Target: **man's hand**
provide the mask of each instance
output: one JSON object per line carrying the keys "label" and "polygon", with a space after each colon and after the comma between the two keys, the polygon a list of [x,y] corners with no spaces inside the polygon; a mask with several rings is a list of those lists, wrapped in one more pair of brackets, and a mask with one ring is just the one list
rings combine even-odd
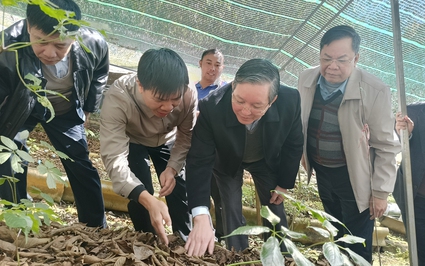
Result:
{"label": "man's hand", "polygon": [[207,249],[210,255],[214,250],[214,245],[215,237],[213,229],[210,223],[210,218],[208,214],[202,214],[194,217],[194,224],[193,228],[188,237],[185,247],[186,251],[189,256],[203,256]]}
{"label": "man's hand", "polygon": [[149,212],[151,223],[156,233],[162,242],[166,245],[168,245],[168,239],[165,231],[164,224],[171,226],[171,219],[169,215],[168,208],[165,203],[157,199],[153,196],[146,190],[139,195],[139,203],[143,205]]}
{"label": "man's hand", "polygon": [[[283,196],[273,191],[271,194],[270,203],[273,204],[278,205],[282,203],[284,199]],[[275,190],[278,191],[285,193],[287,193],[287,189],[281,188],[280,186],[276,186]]]}
{"label": "man's hand", "polygon": [[170,167],[166,167],[166,169],[162,172],[160,176],[160,180],[161,190],[159,191],[159,195],[160,197],[167,196],[172,192],[176,184],[175,176],[177,175],[177,171]]}
{"label": "man's hand", "polygon": [[407,115],[403,116],[399,111],[396,115],[396,123],[395,127],[398,135],[400,135],[400,130],[404,130],[407,129],[408,131],[408,135],[410,136],[412,132],[414,127],[414,123],[413,122]]}
{"label": "man's hand", "polygon": [[386,210],[387,208],[387,200],[378,198],[372,196],[370,200],[370,207],[369,205],[370,213],[370,219],[373,220],[382,216]]}

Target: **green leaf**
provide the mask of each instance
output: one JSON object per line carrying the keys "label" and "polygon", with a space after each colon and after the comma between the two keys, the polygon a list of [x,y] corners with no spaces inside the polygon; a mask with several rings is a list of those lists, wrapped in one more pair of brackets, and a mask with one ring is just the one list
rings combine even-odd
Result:
{"label": "green leaf", "polygon": [[320,234],[322,236],[328,239],[330,238],[330,234],[329,231],[325,230],[325,229],[313,226],[309,226],[308,228],[310,228],[314,230]]}
{"label": "green leaf", "polygon": [[54,175],[50,172],[49,172],[46,179],[47,185],[49,189],[56,189],[57,186],[56,185],[55,179]]}
{"label": "green leaf", "polygon": [[17,228],[22,229],[31,228],[32,226],[32,220],[27,216],[23,213],[15,210],[13,213],[9,212],[4,214],[4,219],[6,223],[7,226],[11,228]]}
{"label": "green leaf", "polygon": [[12,156],[11,159],[11,166],[14,171],[18,173],[23,173],[24,171],[24,170],[21,164],[22,161],[20,157],[18,156]]}
{"label": "green leaf", "polygon": [[5,146],[0,144],[0,150],[4,150],[11,151],[11,149],[9,149],[9,148]]}
{"label": "green leaf", "polygon": [[0,164],[2,164],[6,162],[10,157],[12,154],[12,152],[4,152],[0,153]]}
{"label": "green leaf", "polygon": [[42,87],[40,85],[42,81],[42,80],[37,77],[34,75],[30,73],[28,73],[24,78],[32,82],[33,84],[33,86],[38,86]]}
{"label": "green leaf", "polygon": [[33,233],[38,233],[41,225],[42,223],[39,217],[35,215],[29,214],[28,215],[31,220],[32,220],[32,224],[31,231],[35,232]]}
{"label": "green leaf", "polygon": [[281,253],[279,243],[277,239],[271,235],[263,245],[261,249],[260,258],[263,265],[272,266],[279,266],[284,265],[285,260]]}
{"label": "green leaf", "polygon": [[45,201],[50,205],[48,206],[52,206],[54,205],[54,201],[52,197],[48,194],[44,193],[42,193],[40,194]]}
{"label": "green leaf", "polygon": [[46,174],[48,172],[48,168],[43,164],[42,163],[38,165],[37,168],[38,172],[42,175]]}
{"label": "green leaf", "polygon": [[66,154],[60,151],[58,151],[56,150],[55,152],[59,157],[63,159],[67,159],[73,162],[74,160],[72,159]]}
{"label": "green leaf", "polygon": [[48,160],[45,160],[44,163],[48,169],[54,168],[55,166],[55,164]]}
{"label": "green leaf", "polygon": [[3,178],[4,178],[10,182],[15,183],[19,182],[20,180],[14,177],[10,176],[3,175],[2,179]]}
{"label": "green leaf", "polygon": [[327,213],[323,211],[312,209],[310,209],[310,211],[313,217],[317,219],[322,223],[326,220],[333,222],[336,222],[342,224],[338,219]]}
{"label": "green leaf", "polygon": [[[44,13],[53,18],[58,20],[59,23],[62,20],[67,18],[68,17],[67,14],[68,14],[65,10],[54,8],[45,4],[40,4],[40,8]],[[74,13],[69,13],[72,14]]]}
{"label": "green leaf", "polygon": [[263,226],[243,226],[236,229],[230,234],[226,236],[222,237],[224,238],[236,235],[257,235],[262,233],[266,233],[270,232],[270,228]]}
{"label": "green leaf", "polygon": [[341,254],[343,258],[343,266],[355,266],[351,261],[349,257],[343,253],[341,253]]}
{"label": "green leaf", "polygon": [[281,219],[270,210],[268,206],[262,206],[260,211],[260,215],[264,218],[266,219],[274,226],[279,223]]}
{"label": "green leaf", "polygon": [[361,266],[370,266],[372,265],[368,262],[362,257],[348,248],[344,248],[349,254],[350,256],[356,264],[356,265]]}
{"label": "green leaf", "polygon": [[281,230],[285,235],[291,237],[289,238],[296,239],[304,238],[308,237],[303,233],[299,233],[299,232],[292,231],[288,229],[283,226],[281,226]]}
{"label": "green leaf", "polygon": [[77,40],[80,45],[87,53],[91,53],[91,51],[83,42],[82,38],[79,36],[77,36]]}
{"label": "green leaf", "polygon": [[16,0],[1,0],[1,4],[4,6],[16,6],[18,5],[18,1]]}
{"label": "green leaf", "polygon": [[19,133],[19,138],[22,139],[28,139],[29,135],[29,131],[28,130],[24,130],[20,132]]}
{"label": "green leaf", "polygon": [[48,143],[44,141],[40,141],[40,144],[45,147],[52,151],[56,151],[56,150],[53,146]]}
{"label": "green leaf", "polygon": [[23,160],[29,162],[34,162],[34,160],[26,151],[20,150],[16,150],[16,154]]}
{"label": "green leaf", "polygon": [[314,264],[310,261],[300,252],[292,241],[286,238],[283,239],[284,243],[289,253],[290,253],[296,264],[297,265],[310,266],[314,266]]}
{"label": "green leaf", "polygon": [[347,235],[345,235],[337,240],[336,242],[343,242],[351,244],[359,243],[363,243],[364,247],[366,245],[365,243],[365,239],[360,237],[355,236],[346,234]]}
{"label": "green leaf", "polygon": [[15,145],[14,141],[4,136],[0,136],[0,139],[3,144],[11,150],[17,150],[18,148],[16,144]]}
{"label": "green leaf", "polygon": [[43,192],[38,188],[33,186],[32,185],[29,189],[29,190],[31,193],[39,195],[39,194]]}
{"label": "green leaf", "polygon": [[55,117],[55,112],[53,107],[51,103],[48,99],[47,97],[43,96],[41,97],[37,97],[38,102],[43,106],[47,108],[50,112],[50,118],[45,122],[48,123]]}
{"label": "green leaf", "polygon": [[322,223],[323,225],[332,235],[332,236],[336,236],[338,232],[338,230],[332,223],[327,220],[326,220]]}
{"label": "green leaf", "polygon": [[331,265],[343,265],[343,258],[338,247],[335,243],[331,242],[326,242],[323,246],[323,253],[325,257]]}

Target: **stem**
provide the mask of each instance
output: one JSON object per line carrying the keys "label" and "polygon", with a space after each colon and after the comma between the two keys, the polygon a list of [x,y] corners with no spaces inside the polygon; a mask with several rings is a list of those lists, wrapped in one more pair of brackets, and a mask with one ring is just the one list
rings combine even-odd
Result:
{"label": "stem", "polygon": [[38,93],[38,92],[34,90],[30,87],[28,85],[24,80],[22,77],[21,73],[20,73],[18,57],[18,52],[17,50],[13,51],[15,52],[16,67],[17,73],[19,78],[26,88],[33,92],[37,97],[41,97],[43,96]]}
{"label": "stem", "polygon": [[19,229],[18,233],[17,234],[16,241],[15,239],[16,253],[16,258],[19,266],[20,264],[20,257],[19,255],[17,242],[22,231],[22,229]]}
{"label": "stem", "polygon": [[256,260],[256,261],[240,262],[227,265],[230,266],[243,265],[257,263],[261,263],[261,260]]}

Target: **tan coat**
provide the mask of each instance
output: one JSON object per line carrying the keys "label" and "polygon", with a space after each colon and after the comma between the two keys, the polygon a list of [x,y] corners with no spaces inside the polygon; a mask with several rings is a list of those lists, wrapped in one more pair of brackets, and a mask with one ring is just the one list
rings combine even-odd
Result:
{"label": "tan coat", "polygon": [[[400,152],[401,146],[395,135],[394,128],[394,119],[391,107],[391,95],[389,87],[376,77],[355,67],[348,81],[345,93],[338,111],[338,119],[343,141],[343,147],[346,158],[349,176],[360,213],[368,208],[371,195],[378,198],[385,199],[393,190],[396,177],[396,154]],[[312,106],[320,70],[318,66],[302,72],[299,78],[298,88],[301,98],[301,117],[303,126],[304,140],[303,157],[307,158],[306,145],[308,122]],[[309,182],[311,175],[311,167],[306,159],[306,165]],[[370,130],[368,134],[367,125]],[[369,142],[367,139],[370,134]]]}
{"label": "tan coat", "polygon": [[101,112],[100,133],[100,148],[101,156],[108,174],[112,181],[114,192],[124,197],[128,197],[131,191],[137,186],[141,184],[140,180],[130,171],[127,158],[128,154],[129,143],[141,144],[148,147],[157,147],[169,142],[175,140],[167,165],[178,172],[181,170],[184,165],[187,153],[190,147],[192,131],[196,121],[197,99],[197,93],[195,88],[189,87],[184,95],[181,102],[170,114],[163,118],[156,117],[150,109],[145,105],[142,97],[138,90],[135,74],[130,74],[122,77],[114,82],[105,94]]}

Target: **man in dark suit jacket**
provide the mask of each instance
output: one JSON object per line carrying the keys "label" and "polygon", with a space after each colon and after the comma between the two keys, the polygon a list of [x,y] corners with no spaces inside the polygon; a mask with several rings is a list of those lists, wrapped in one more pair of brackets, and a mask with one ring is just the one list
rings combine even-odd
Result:
{"label": "man in dark suit jacket", "polygon": [[[411,166],[414,204],[415,224],[419,266],[425,266],[425,178],[424,180],[425,172],[425,101],[407,106],[407,116],[403,116],[398,112],[396,119],[396,129],[398,134],[400,134],[400,129],[407,129],[409,136]],[[406,214],[405,196],[402,167],[399,167],[397,174],[397,178],[393,194],[394,197],[401,210],[403,220],[406,224],[408,218]]]}
{"label": "man in dark suit jacket", "polygon": [[[287,226],[282,196],[272,190],[284,191],[293,188],[302,152],[303,142],[300,114],[300,99],[298,91],[285,86],[280,85],[279,71],[271,62],[261,59],[252,59],[243,64],[237,72],[233,82],[215,91],[199,103],[200,114],[193,132],[191,147],[188,154],[186,178],[187,182],[188,204],[194,218],[194,224],[186,245],[188,255],[202,256],[207,249],[212,254],[214,246],[214,232],[208,210],[210,205],[210,187],[211,171],[215,175],[222,200],[223,212],[224,233],[229,234],[238,227],[245,225],[245,220],[242,214],[242,196],[243,170],[249,171],[253,178],[262,205],[266,205],[282,220],[276,227]],[[248,247],[248,236],[233,236],[226,239],[226,245],[228,249],[242,250]],[[265,225],[271,226],[269,222],[264,220]]]}

